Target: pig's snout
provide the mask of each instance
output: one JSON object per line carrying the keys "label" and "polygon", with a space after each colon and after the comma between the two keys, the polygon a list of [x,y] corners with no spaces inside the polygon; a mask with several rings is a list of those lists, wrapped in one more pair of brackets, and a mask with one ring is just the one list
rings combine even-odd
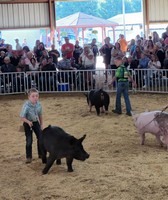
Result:
{"label": "pig's snout", "polygon": [[84,161],[90,157],[90,156],[87,152],[82,158],[81,160]]}
{"label": "pig's snout", "polygon": [[87,159],[91,156],[89,154],[86,154],[86,159]]}

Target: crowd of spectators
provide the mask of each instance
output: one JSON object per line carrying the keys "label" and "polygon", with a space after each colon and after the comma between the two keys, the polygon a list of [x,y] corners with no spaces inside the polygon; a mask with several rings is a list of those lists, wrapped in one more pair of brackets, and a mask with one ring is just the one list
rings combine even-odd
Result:
{"label": "crowd of spectators", "polygon": [[[27,72],[27,79],[29,87],[31,87],[32,81],[36,81],[36,77],[38,73],[38,79],[39,87],[45,85],[47,91],[50,86],[52,89],[52,84],[63,81],[72,84],[76,83],[75,77],[76,69],[81,69],[92,70],[96,69],[97,55],[103,56],[103,61],[105,65],[105,69],[116,69],[114,59],[119,56],[123,57],[123,62],[127,67],[129,69],[152,69],[146,76],[150,77],[154,74],[156,74],[158,69],[168,69],[168,26],[160,38],[158,34],[155,30],[150,38],[143,38],[138,35],[129,42],[126,41],[123,34],[120,34],[119,39],[113,44],[110,43],[110,38],[106,37],[102,46],[98,49],[95,37],[91,43],[81,47],[78,41],[76,41],[75,45],[69,42],[69,38],[65,36],[65,43],[61,47],[61,53],[56,49],[54,44],[52,44],[50,50],[46,49],[44,44],[40,40],[36,40],[33,50],[30,50],[27,45],[21,46],[18,39],[15,39],[16,45],[16,50],[13,50],[11,44],[6,44],[4,39],[0,39],[0,69],[1,75],[4,73],[21,72]],[[7,83],[11,82],[12,79],[13,88],[18,91],[21,85],[24,89],[25,84],[24,77],[18,75],[13,78],[8,76],[0,76],[0,83],[2,87]],[[147,87],[149,83],[148,83],[147,78],[140,87]],[[105,83],[108,83],[108,73],[105,71]],[[72,73],[62,73],[61,70],[72,70]],[[39,75],[39,72],[48,72],[47,76]],[[114,75],[115,71],[113,71],[112,78]],[[62,60],[57,58],[62,57]],[[92,74],[86,77],[89,78]],[[164,74],[166,77],[167,73]]]}

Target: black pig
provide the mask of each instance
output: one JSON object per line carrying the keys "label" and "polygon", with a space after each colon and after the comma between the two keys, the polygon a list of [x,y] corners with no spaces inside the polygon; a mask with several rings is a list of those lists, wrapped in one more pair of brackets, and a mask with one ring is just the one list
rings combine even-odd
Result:
{"label": "black pig", "polygon": [[[46,165],[42,172],[44,174],[48,173],[49,170],[53,164],[56,159],[56,164],[61,164],[61,158],[66,158],[67,168],[68,166],[68,172],[72,172],[73,170],[72,165],[73,159],[75,159],[83,161],[89,158],[89,154],[84,150],[82,143],[86,136],[87,135],[85,135],[79,139],[77,139],[73,136],[67,133],[62,129],[59,127],[50,125],[42,131],[41,149],[42,153],[42,162],[47,164]],[[46,156],[47,152],[49,152],[49,156],[47,159]]]}
{"label": "black pig", "polygon": [[92,106],[96,106],[95,107],[97,114],[98,115],[100,115],[100,108],[102,108],[102,112],[104,112],[103,108],[105,108],[105,112],[106,114],[108,113],[108,109],[110,101],[110,99],[109,94],[102,89],[98,89],[100,90],[92,90],[86,95],[87,97],[87,101],[90,108],[90,112],[91,112]]}

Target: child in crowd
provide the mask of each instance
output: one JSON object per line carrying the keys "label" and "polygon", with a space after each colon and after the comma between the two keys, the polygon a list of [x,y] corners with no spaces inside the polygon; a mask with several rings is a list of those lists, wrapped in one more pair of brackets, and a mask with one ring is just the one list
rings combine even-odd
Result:
{"label": "child in crowd", "polygon": [[37,100],[39,100],[39,93],[37,89],[33,88],[31,88],[28,92],[28,99],[24,104],[21,111],[20,116],[23,123],[26,139],[26,163],[31,163],[32,161],[32,152],[33,134],[32,136],[33,131],[35,132],[37,139],[37,146],[39,159],[41,156],[40,147],[41,131],[43,128],[42,109],[41,103]]}

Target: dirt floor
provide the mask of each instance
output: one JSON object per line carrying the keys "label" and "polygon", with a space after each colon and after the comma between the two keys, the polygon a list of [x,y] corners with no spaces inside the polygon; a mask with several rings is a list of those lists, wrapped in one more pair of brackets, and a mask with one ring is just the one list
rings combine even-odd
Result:
{"label": "dirt floor", "polygon": [[[0,176],[0,200],[83,200],[168,200],[168,153],[165,147],[161,148],[158,144],[154,136],[147,134],[146,139],[146,145],[140,146],[140,138],[133,124],[132,117],[126,116],[124,101],[122,102],[123,108],[123,114],[118,116],[110,111],[114,108],[115,94],[111,94],[111,101],[109,111],[109,115],[102,114],[100,117],[96,116],[95,108],[90,114],[87,104],[85,96],[81,94],[77,95],[60,95],[56,94],[50,95],[40,95],[40,100],[42,104],[44,113],[44,126],[55,125],[62,127],[64,130],[78,138],[86,134],[87,136],[83,143],[85,150],[90,154],[90,158],[84,162],[74,160],[73,164],[74,172],[68,173],[64,158],[61,166],[53,165],[51,169],[47,175],[42,175],[41,172],[44,166],[37,157],[36,144],[36,139],[34,136],[33,151],[33,162],[30,164],[25,164],[25,139],[24,132],[18,131],[21,124],[19,115],[23,102],[28,98],[25,95],[21,96],[17,95],[5,96],[0,96],[0,167],[1,171]],[[165,107],[168,103],[167,95],[149,94],[131,94],[130,97],[133,109],[137,113],[144,112],[146,109],[151,110],[160,110]]]}

